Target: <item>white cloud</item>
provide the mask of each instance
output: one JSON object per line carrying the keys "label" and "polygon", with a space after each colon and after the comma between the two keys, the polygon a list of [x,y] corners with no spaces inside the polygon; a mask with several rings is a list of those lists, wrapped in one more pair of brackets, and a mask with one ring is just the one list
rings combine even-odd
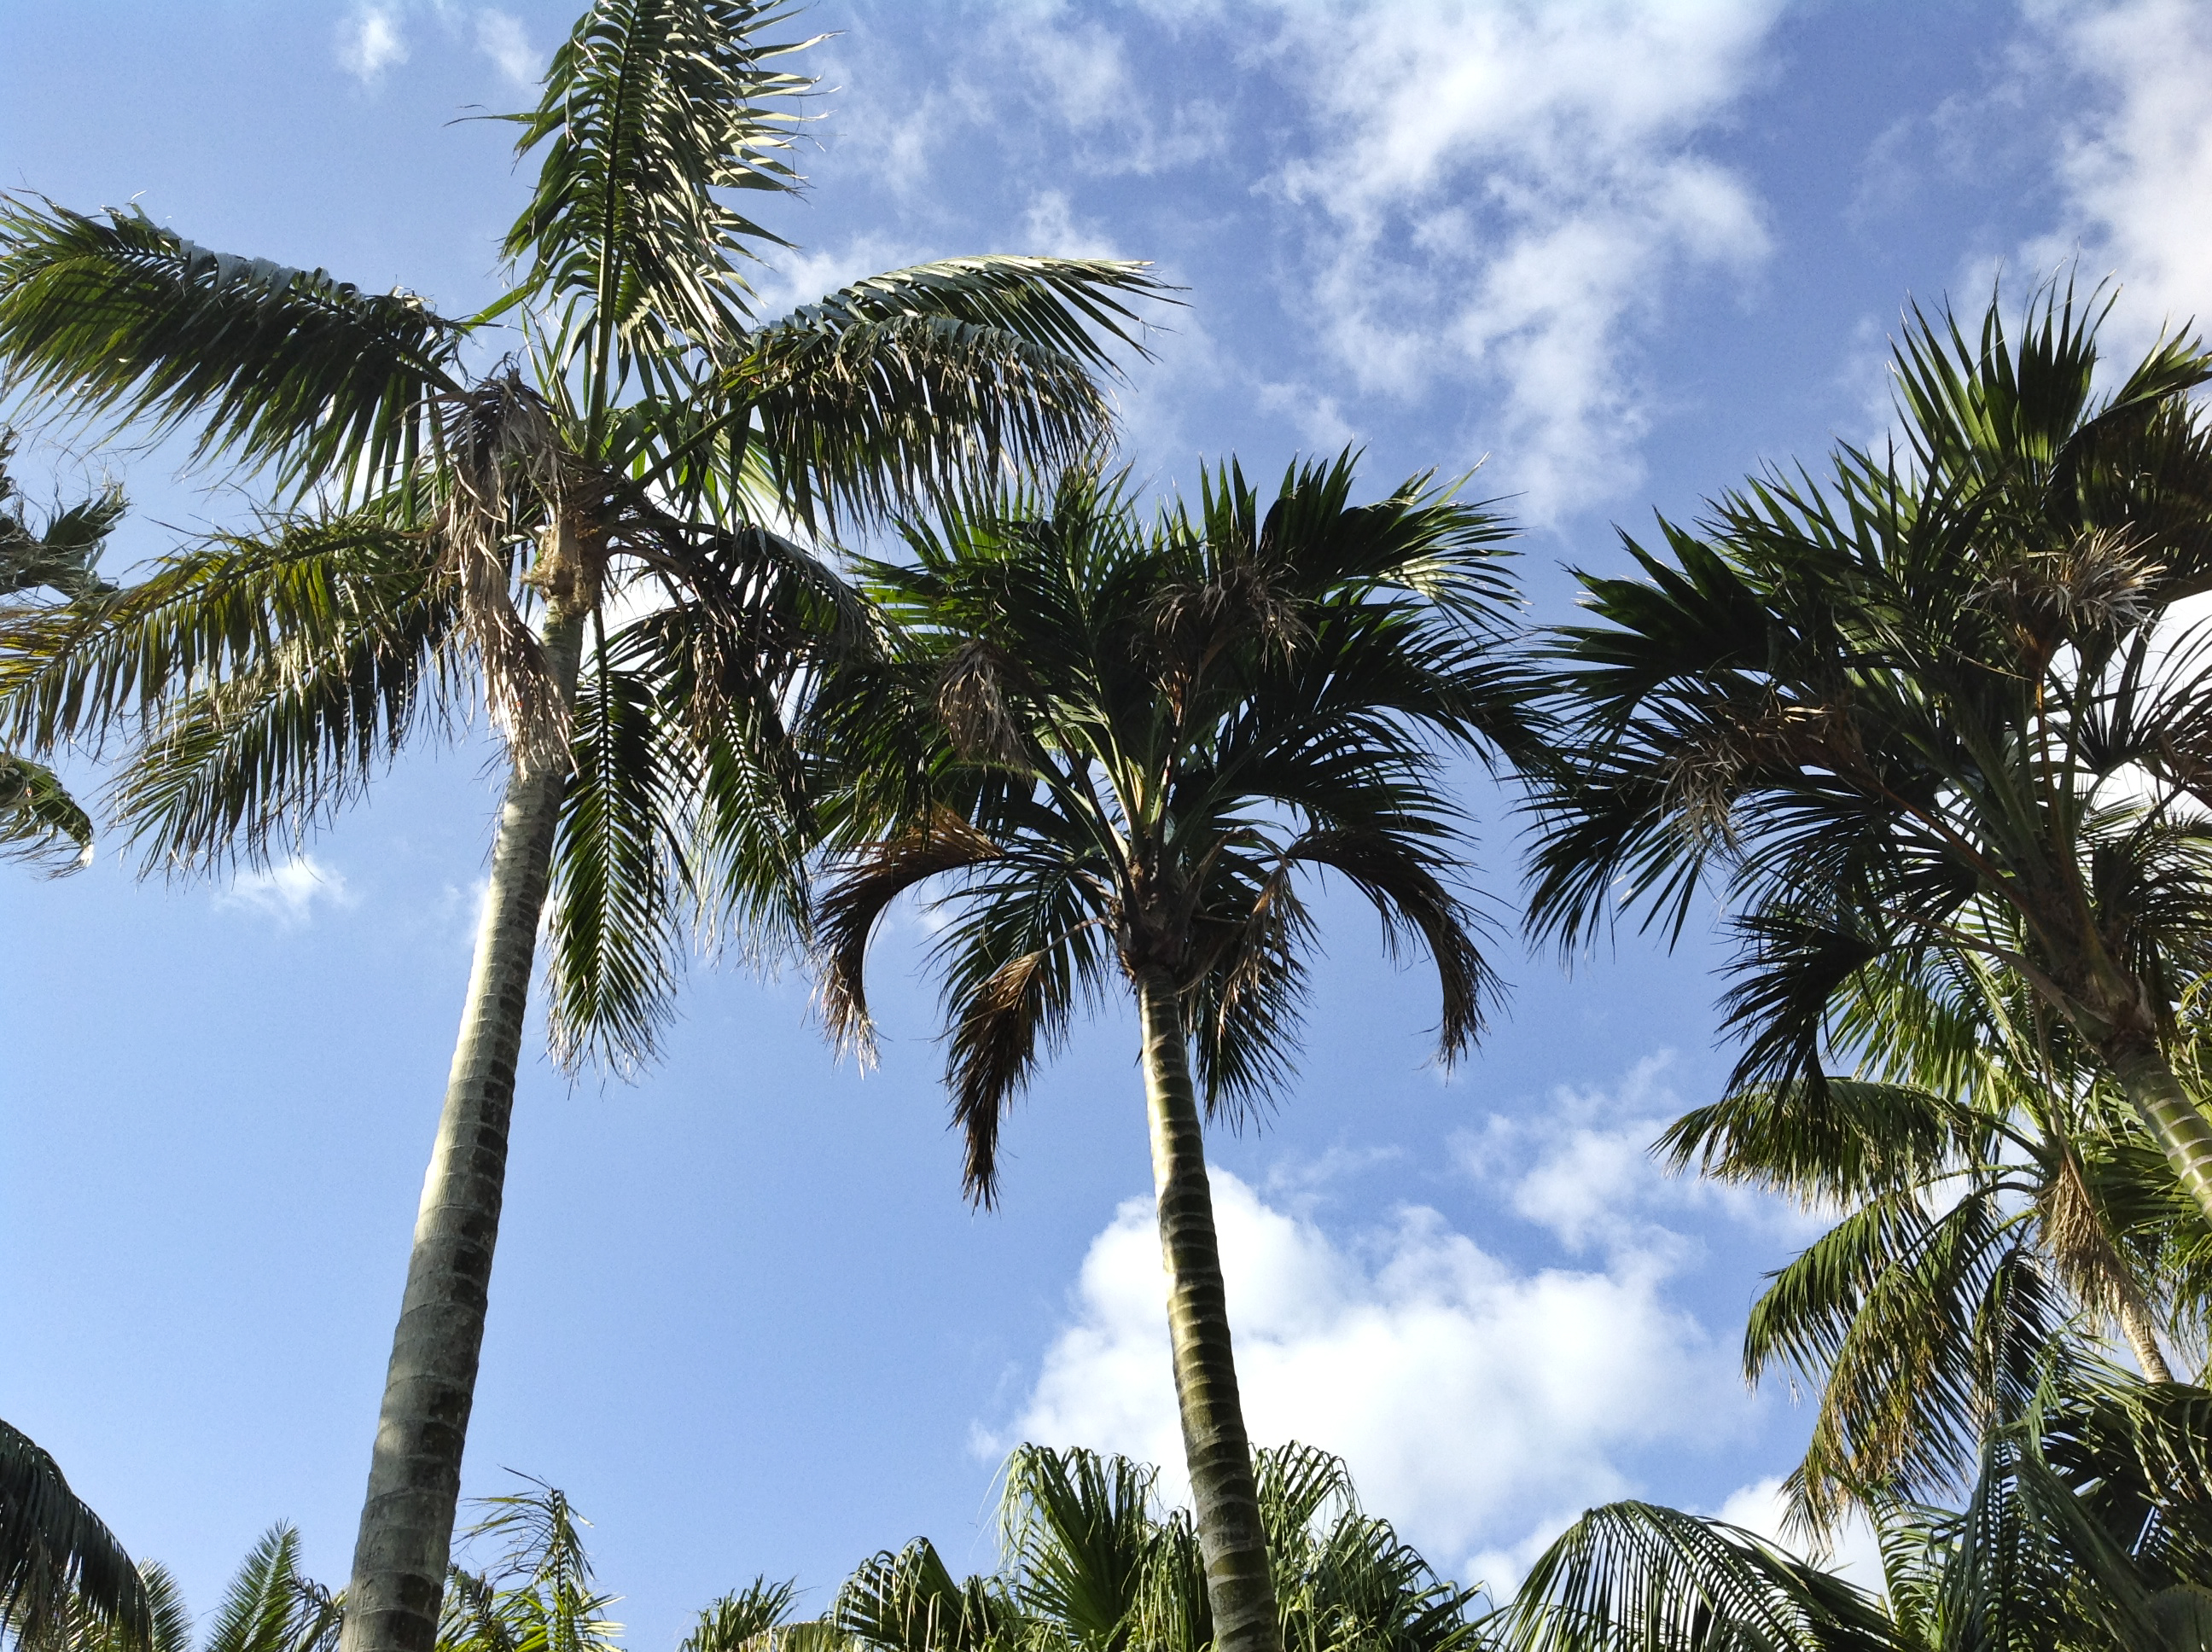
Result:
{"label": "white cloud", "polygon": [[[1755,1534],[1793,1553],[1807,1555],[1808,1545],[1784,1528],[1785,1503],[1781,1479],[1773,1476],[1738,1489],[1714,1513],[1721,1520]],[[1860,1513],[1853,1512],[1829,1550],[1812,1552],[1812,1558],[1823,1566],[1838,1572],[1863,1588],[1880,1592],[1885,1585],[1879,1545],[1871,1526]]]}
{"label": "white cloud", "polygon": [[396,8],[364,3],[338,28],[337,57],[340,65],[366,84],[375,84],[387,68],[407,63],[410,53]]}
{"label": "white cloud", "polygon": [[1516,1213],[1553,1233],[1574,1255],[1592,1250],[1655,1255],[1680,1254],[1692,1242],[1669,1223],[1692,1212],[1718,1213],[1758,1230],[1807,1241],[1821,1229],[1821,1220],[1779,1199],[1666,1169],[1651,1150],[1666,1127],[1686,1109],[1665,1081],[1673,1053],[1661,1052],[1642,1060],[1611,1090],[1555,1088],[1542,1112],[1514,1117],[1493,1114],[1482,1129],[1456,1132],[1449,1143],[1454,1159],[1463,1172],[1485,1183],[1503,1187]]}
{"label": "white cloud", "polygon": [[2114,271],[2126,288],[2115,319],[2132,342],[2146,342],[2162,325],[2212,314],[2212,222],[2203,207],[2212,196],[2212,106],[2203,93],[2212,78],[2212,11],[2191,0],[2132,0],[2095,5],[2031,0],[2027,9],[2032,24],[2087,92],[2060,99],[2071,112],[2062,126],[2055,168],[2065,205],[2061,222],[2026,252],[2031,268],[2039,276],[2081,249],[2085,276]]}
{"label": "white cloud", "polygon": [[1533,516],[1555,516],[1620,493],[1642,477],[1635,450],[1651,414],[1633,373],[1635,333],[1657,319],[1667,280],[1686,270],[1749,271],[1770,250],[1760,206],[1747,182],[1692,149],[1752,83],[1778,0],[1471,2],[1465,0],[1344,0],[1325,6],[1279,1],[1285,15],[1279,51],[1314,105],[1322,148],[1281,170],[1281,191],[1334,220],[1331,250],[1312,273],[1334,354],[1368,392],[1419,395],[1443,372],[1504,392],[1499,447]]}
{"label": "white cloud", "polygon": [[1022,220],[1022,251],[1026,253],[1054,257],[1104,258],[1118,258],[1124,256],[1098,223],[1078,219],[1066,191],[1048,188],[1034,194]]}
{"label": "white cloud", "polygon": [[531,46],[520,20],[502,11],[486,8],[477,15],[476,36],[478,50],[491,59],[506,78],[520,87],[529,88],[538,83],[542,68],[539,53]]}
{"label": "white cloud", "polygon": [[[1725,1441],[1753,1415],[1728,1351],[1664,1296],[1669,1255],[1620,1248],[1600,1270],[1518,1270],[1453,1230],[1435,1210],[1407,1206],[1386,1226],[1343,1240],[1272,1206],[1235,1176],[1217,1170],[1212,1182],[1245,1409],[1255,1442],[1302,1439],[1346,1456],[1366,1502],[1449,1568],[1464,1556],[1509,1585],[1537,1548],[1584,1506],[1632,1491],[1625,1454],[1657,1445],[1693,1449]],[[978,1436],[979,1448],[996,1451],[1019,1439],[1114,1449],[1164,1465],[1170,1484],[1182,1485],[1182,1453],[1170,1370],[1162,1272],[1151,1200],[1127,1200],[1091,1245],[1077,1284],[1075,1320],[1051,1345],[1027,1405],[1007,1428]]]}
{"label": "white cloud", "polygon": [[214,896],[217,909],[248,910],[274,920],[280,928],[291,931],[311,923],[317,905],[346,910],[359,904],[359,896],[350,890],[343,875],[303,855],[268,870],[240,872],[229,888]]}

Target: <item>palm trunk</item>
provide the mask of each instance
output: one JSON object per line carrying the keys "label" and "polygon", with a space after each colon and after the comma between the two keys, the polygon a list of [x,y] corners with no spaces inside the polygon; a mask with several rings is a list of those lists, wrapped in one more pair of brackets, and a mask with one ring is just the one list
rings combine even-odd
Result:
{"label": "palm trunk", "polygon": [[1185,1032],[1176,992],[1164,971],[1146,968],[1137,978],[1158,1223],[1169,1285],[1168,1309],[1177,1399],[1218,1652],[1282,1652],[1282,1641],[1267,1550],[1236,1376],[1224,1285]]}
{"label": "palm trunk", "polygon": [[[538,925],[548,891],[553,843],[566,769],[560,761],[519,744],[495,840],[490,878],[448,1086],[421,1200],[349,1582],[341,1652],[432,1652],[435,1643],[501,1206],[512,1107]],[[550,677],[564,705],[574,701],[585,625],[580,612],[549,619],[544,643]]]}
{"label": "palm trunk", "polygon": [[2212,1218],[2212,1123],[2185,1091],[2153,1035],[2124,1034],[2109,1040],[2103,1053],[2130,1101],[2167,1157],[2182,1187],[2209,1218]]}
{"label": "palm trunk", "polygon": [[2139,1291],[2129,1282],[2120,1290],[2116,1317],[2144,1377],[2152,1382],[2172,1383],[2174,1379],[2158,1340],[2154,1320]]}

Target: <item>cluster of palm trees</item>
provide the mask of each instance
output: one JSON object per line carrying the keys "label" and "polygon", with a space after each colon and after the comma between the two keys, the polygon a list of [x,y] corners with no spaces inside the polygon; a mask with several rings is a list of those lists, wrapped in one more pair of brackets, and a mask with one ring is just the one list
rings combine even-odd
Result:
{"label": "cluster of palm trees", "polygon": [[[1672,937],[1717,907],[1735,938],[1727,1023],[1745,1052],[1721,1097],[1668,1133],[1677,1164],[1786,1193],[1837,1218],[1755,1308],[1747,1368],[1792,1370],[1820,1394],[1792,1511],[1817,1536],[1858,1509],[1899,1535],[1886,1608],[1741,1533],[1639,1504],[1594,1512],[1481,1632],[1548,1645],[1978,1644],[1961,1582],[2056,1554],[2081,1582],[2064,1644],[2137,1643],[2198,1581],[2200,1390],[2173,1382],[2176,1357],[2203,1358],[2212,1126],[2199,1105],[2212,937],[2212,661],[2190,602],[2212,586],[2212,443],[2195,402],[2212,355],[2164,340],[2107,393],[2094,388],[2100,307],[2050,289],[2011,336],[1993,302],[1978,335],[1916,314],[1898,353],[1898,440],[1751,481],[1587,586],[1579,623],[1527,633],[1506,571],[1507,519],[1423,475],[1358,504],[1352,459],[1293,464],[1271,494],[1224,463],[1189,503],[1146,510],[1109,464],[1109,380],[1167,293],[1139,264],[988,256],[893,270],[764,319],[748,275],[781,241],[734,203],[791,190],[797,75],[785,9],[757,0],[596,0],[514,123],[537,180],[504,245],[509,286],[473,316],[198,246],[140,215],[0,198],[0,376],[20,412],[93,433],[174,433],[262,489],[258,522],[182,548],[121,586],[91,572],[122,505],[112,493],[45,525],[0,513],[0,842],[70,859],[92,828],[45,762],[71,748],[113,758],[103,811],[149,866],[214,872],[289,851],[416,740],[453,740],[481,707],[510,760],[464,1019],[416,1230],[344,1611],[310,1618],[349,1652],[433,1652],[464,1607],[504,1647],[563,1639],[488,1581],[447,1580],[526,1015],[541,939],[555,1057],[626,1070],[648,1060],[695,948],[811,957],[831,1033],[866,1052],[865,963],[880,917],[910,890],[937,895],[949,1090],[975,1200],[994,1197],[1000,1117],[1082,1010],[1123,987],[1135,998],[1193,1516],[1160,1516],[1135,1467],[1029,1453],[1008,1481],[1034,1536],[1053,1475],[1147,1534],[1141,1566],[1062,1588],[1012,1534],[1006,1576],[958,1587],[917,1551],[863,1574],[929,1594],[925,1637],[1169,1642],[1255,1652],[1372,1639],[1436,1649],[1479,1621],[1407,1551],[1400,1601],[1426,1628],[1346,1629],[1301,1569],[1335,1552],[1284,1487],[1323,1459],[1254,1454],[1243,1425],[1201,1131],[1281,1093],[1296,1051],[1316,878],[1340,876],[1437,978],[1443,1060],[1474,1045],[1495,981],[1467,882],[1475,851],[1449,765],[1469,755],[1517,776],[1529,799],[1532,933],[1573,951],[1626,915]],[[161,1589],[104,1573],[106,1535],[27,1503],[36,1448],[0,1439],[0,1613],[22,1637],[156,1632]],[[566,1504],[523,1499],[534,1554],[589,1600]],[[765,1584],[701,1628],[701,1646],[793,1632]],[[2137,1375],[2098,1363],[2115,1331]]]}

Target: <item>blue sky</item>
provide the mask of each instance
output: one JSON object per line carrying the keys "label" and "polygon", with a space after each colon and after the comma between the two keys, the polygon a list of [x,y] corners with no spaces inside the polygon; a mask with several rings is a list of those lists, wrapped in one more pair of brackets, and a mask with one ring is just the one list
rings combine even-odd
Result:
{"label": "blue sky", "polygon": [[[1373,489],[1431,466],[1515,501],[1534,618],[1569,613],[1565,564],[1608,567],[1655,507],[1681,513],[1752,469],[1884,429],[1883,346],[1907,297],[1978,309],[1998,270],[2017,294],[2068,258],[2125,283],[2112,338],[2130,347],[2200,309],[2212,270],[2212,15],[2178,0],[2058,5],[1231,0],[1100,5],[834,3],[805,11],[823,81],[808,197],[772,220],[799,247],[763,277],[771,305],[921,258],[983,250],[1143,256],[1188,290],[1122,392],[1128,461],[1162,489],[1232,452],[1255,471],[1356,442]],[[697,1605],[762,1570],[825,1592],[866,1553],[927,1532],[957,1564],[985,1564],[994,1463],[1024,1436],[1175,1455],[1133,1026],[1125,1014],[1085,1028],[1012,1121],[1004,1210],[982,1217],[961,1203],[912,916],[878,955],[885,1059],[867,1076],[830,1061],[800,975],[697,970],[665,1063],[633,1086],[526,1072],[467,1479],[482,1494],[525,1470],[572,1492],[637,1648],[670,1648]],[[409,757],[293,864],[221,886],[136,880],[118,853],[70,880],[0,878],[0,1023],[9,1059],[0,1110],[0,1413],[49,1446],[135,1551],[168,1561],[204,1608],[262,1527],[298,1522],[315,1573],[343,1581],[419,1181],[450,1052],[495,788],[495,753],[483,740]],[[1425,1064],[1433,989],[1382,961],[1371,918],[1334,904],[1301,1080],[1264,1131],[1215,1139],[1231,1297],[1255,1433],[1344,1451],[1368,1497],[1447,1569],[1502,1582],[1582,1505],[1628,1492],[1762,1521],[1808,1422],[1784,1392],[1746,1393],[1735,1353],[1750,1297],[1810,1231],[1795,1213],[1658,1176],[1642,1149],[1719,1081],[1707,937],[1667,957],[1633,936],[1569,974],[1510,938],[1517,854],[1510,797],[1470,774],[1515,998],[1479,1055],[1447,1080]],[[82,208],[131,201],[204,244],[413,289],[460,313],[491,291],[494,239],[520,198],[501,128],[455,117],[518,105],[569,17],[564,5],[13,0],[0,14],[0,182]],[[178,453],[31,442],[17,469],[34,496],[114,474],[134,498],[117,565],[252,511],[251,490],[179,469]]]}

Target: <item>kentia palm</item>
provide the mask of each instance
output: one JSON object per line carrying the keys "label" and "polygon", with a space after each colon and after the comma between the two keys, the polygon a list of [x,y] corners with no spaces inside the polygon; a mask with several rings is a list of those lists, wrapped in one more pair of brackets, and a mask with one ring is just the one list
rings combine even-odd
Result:
{"label": "kentia palm", "polygon": [[1295,469],[1266,504],[1232,468],[1211,479],[1195,519],[1179,509],[1148,528],[1115,485],[1073,471],[1051,498],[1025,499],[909,534],[913,564],[867,564],[863,587],[897,627],[893,653],[833,676],[819,700],[820,750],[851,786],[848,856],[819,902],[817,930],[830,1022],[841,1039],[866,1042],[865,956],[878,919],[907,890],[945,878],[953,915],[937,944],[949,1029],[948,1078],[972,1198],[994,1200],[1000,1113],[1064,1036],[1073,1012],[1125,979],[1136,998],[1178,1399],[1218,1643],[1237,1652],[1281,1644],[1233,1362],[1199,1111],[1239,1115],[1278,1090],[1288,1071],[1313,923],[1299,877],[1333,869],[1378,909],[1391,947],[1408,938],[1428,951],[1443,988],[1439,1048],[1449,1061],[1476,1036],[1490,977],[1470,909],[1451,879],[1468,849],[1463,816],[1446,797],[1443,751],[1493,747],[1515,717],[1511,674],[1498,640],[1509,597],[1498,558],[1504,521],[1415,479],[1378,504],[1352,507],[1351,459]]}
{"label": "kentia palm", "polygon": [[2097,319],[2053,291],[2012,342],[1993,302],[1977,342],[1922,322],[1899,348],[1897,365],[1905,455],[1838,450],[1831,486],[1775,474],[1722,498],[1698,531],[1662,523],[1671,560],[1631,544],[1639,577],[1584,577],[1594,621],[1561,633],[1556,657],[1576,740],[1548,784],[1533,922],[1571,944],[1601,925],[1617,898],[1678,934],[1711,877],[1740,904],[1733,1017],[1749,1038],[1734,1083],[1821,1086],[1824,1033],[1854,981],[1871,972],[1918,974],[1960,954],[1991,962],[2034,991],[2118,1085],[2199,1207],[2212,1213],[2212,1127],[2178,1079],[2168,1047],[2178,993],[2212,964],[2212,863],[2203,810],[2212,797],[2212,685],[2202,629],[2167,624],[2177,603],[2212,586],[2212,443],[2190,395],[2212,374],[2212,359],[2194,344],[2160,343],[2101,404],[2092,398]]}
{"label": "kentia palm", "polygon": [[[949,260],[861,281],[781,319],[753,325],[744,265],[777,240],[731,208],[737,191],[787,192],[798,79],[771,34],[788,12],[750,0],[600,0],[558,51],[517,147],[540,161],[533,195],[505,242],[516,278],[504,298],[468,321],[446,320],[406,293],[368,296],[326,276],[208,252],[132,211],[92,218],[22,197],[0,208],[0,363],[15,391],[90,421],[193,432],[200,452],[274,479],[264,527],[191,549],[97,610],[11,623],[0,669],[6,727],[36,750],[128,726],[138,742],[117,807],[157,865],[259,857],[326,817],[412,734],[445,732],[477,683],[513,755],[459,1042],[418,1221],[349,1596],[354,1652],[428,1652],[435,1628],[481,1337],[534,940],[550,890],[551,1027],[564,1056],[635,1060],[664,1020],[687,926],[736,926],[771,947],[791,929],[804,814],[781,722],[795,682],[852,613],[830,574],[770,528],[864,517],[1090,448],[1109,421],[1093,374],[1133,320],[1122,301],[1156,285],[1131,264],[1004,258]],[[472,377],[486,327],[504,316],[523,326],[523,359]]]}

